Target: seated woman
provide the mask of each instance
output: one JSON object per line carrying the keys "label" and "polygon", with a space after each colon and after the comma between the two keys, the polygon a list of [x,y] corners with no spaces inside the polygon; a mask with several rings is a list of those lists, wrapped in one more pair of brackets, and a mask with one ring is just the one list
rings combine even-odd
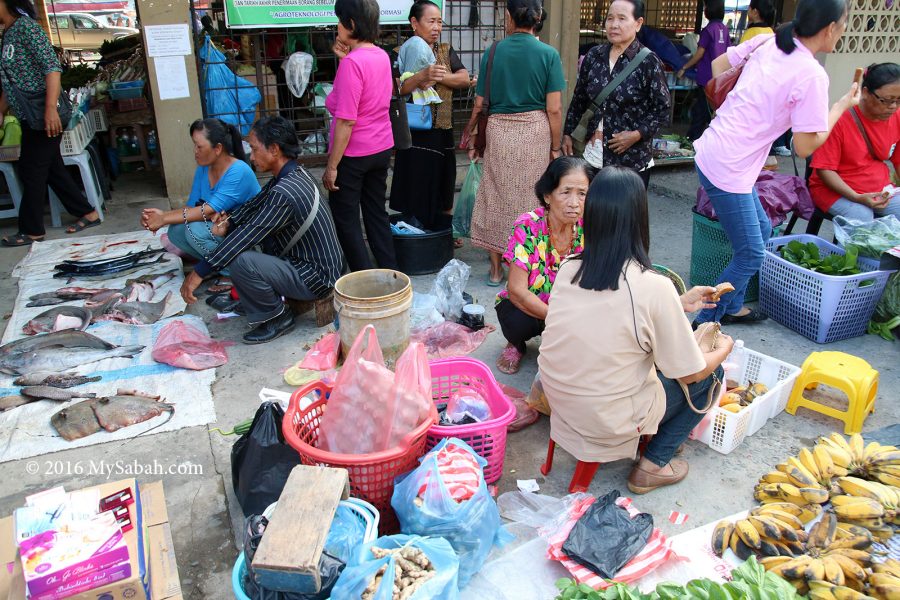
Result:
{"label": "seated woman", "polygon": [[526,351],[526,342],[542,333],[547,312],[547,303],[561,261],[568,255],[580,252],[583,246],[582,217],[585,199],[594,170],[583,158],[561,157],[552,162],[535,186],[535,192],[541,206],[519,217],[514,226],[503,259],[511,265],[507,287],[497,295],[496,310],[501,329],[508,343],[495,364],[502,373],[511,374],[518,372],[520,363]]}
{"label": "seated woman", "polygon": [[561,265],[552,293],[538,361],[541,379],[551,411],[551,438],[581,462],[609,462],[636,457],[640,436],[655,434],[627,481],[630,491],[640,494],[682,480],[689,470],[686,461],[672,457],[703,417],[689,406],[681,384],[686,384],[694,406],[701,410],[707,406],[710,389],[723,379],[720,366],[734,345],[730,337],[720,334],[716,351],[703,355],[695,339],[685,312],[707,307],[715,288],[695,287],[680,298],[669,279],[653,270],[648,254],[649,237],[647,195],[640,177],[628,168],[607,167],[595,177],[589,189],[584,216],[584,252]]}
{"label": "seated woman", "polygon": [[813,169],[809,182],[809,188],[813,201],[819,209],[834,216],[842,216],[850,220],[870,221],[877,217],[892,215],[900,218],[900,196],[891,197],[882,191],[890,182],[890,173],[885,161],[890,160],[896,169],[900,171],[900,102],[900,65],[893,63],[874,64],[868,68],[862,82],[861,100],[858,107],[847,111],[840,118],[827,140],[814,154],[811,165]]}
{"label": "seated woman", "polygon": [[221,213],[230,211],[260,193],[260,186],[252,169],[246,161],[241,135],[237,127],[215,118],[194,121],[190,127],[197,166],[190,195],[185,208],[163,211],[155,208],[143,210],[141,220],[142,227],[154,232],[169,224],[168,241],[186,254],[198,260],[204,260],[214,251],[223,238],[212,233],[213,222]]}

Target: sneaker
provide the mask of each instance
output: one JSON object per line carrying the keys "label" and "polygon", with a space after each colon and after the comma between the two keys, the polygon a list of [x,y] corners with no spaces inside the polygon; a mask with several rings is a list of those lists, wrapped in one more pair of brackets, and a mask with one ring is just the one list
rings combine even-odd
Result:
{"label": "sneaker", "polygon": [[293,329],[295,324],[293,312],[285,306],[281,313],[275,317],[257,325],[255,328],[243,336],[243,340],[245,344],[259,344],[271,341],[287,333]]}
{"label": "sneaker", "polygon": [[791,150],[784,146],[778,146],[773,148],[772,152],[777,156],[784,157],[789,157],[792,155]]}

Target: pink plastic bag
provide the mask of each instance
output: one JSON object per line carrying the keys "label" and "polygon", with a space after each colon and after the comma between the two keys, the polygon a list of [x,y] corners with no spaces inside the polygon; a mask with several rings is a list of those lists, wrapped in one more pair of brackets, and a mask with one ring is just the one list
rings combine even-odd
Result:
{"label": "pink plastic bag", "polygon": [[421,330],[413,331],[410,337],[411,341],[419,342],[424,345],[429,359],[449,358],[469,355],[481,345],[489,334],[496,329],[489,324],[479,331],[474,331],[458,323],[446,321],[437,325]]}
{"label": "pink plastic bag", "polygon": [[162,328],[154,344],[152,352],[152,357],[155,361],[186,369],[202,370],[223,365],[228,361],[226,347],[232,343],[226,342],[217,342],[199,329],[177,319]]}
{"label": "pink plastic bag", "polygon": [[298,364],[298,368],[305,369],[323,371],[336,368],[340,351],[340,337],[338,333],[333,332],[327,334],[317,341],[307,353],[302,361]]}
{"label": "pink plastic bag", "polygon": [[395,404],[394,375],[385,365],[374,327],[368,324],[359,334],[349,352],[337,377],[320,425],[319,447],[330,452],[342,454],[365,454],[382,451],[391,448],[389,441]]}
{"label": "pink plastic bag", "polygon": [[395,374],[395,402],[388,445],[388,449],[402,444],[405,437],[411,433],[427,419],[433,419],[436,412],[432,398],[432,383],[430,366],[424,348],[420,343],[412,342],[397,360]]}

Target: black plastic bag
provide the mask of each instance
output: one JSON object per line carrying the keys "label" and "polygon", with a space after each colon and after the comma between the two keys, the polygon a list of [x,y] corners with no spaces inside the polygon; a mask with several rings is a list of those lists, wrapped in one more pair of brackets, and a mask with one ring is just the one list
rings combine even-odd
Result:
{"label": "black plastic bag", "polygon": [[278,402],[265,402],[258,408],[249,431],[240,437],[233,445],[231,456],[233,485],[235,493],[245,516],[262,513],[272,503],[277,501],[281,494],[291,470],[301,462],[298,452],[285,443],[281,428],[284,412]]}
{"label": "black plastic bag", "polygon": [[251,566],[252,561],[263,535],[268,522],[264,516],[252,515],[246,521],[243,544],[246,569],[242,578],[242,584],[245,594],[252,600],[327,600],[345,565],[341,560],[323,551],[319,564],[319,570],[321,582],[320,592],[313,594],[309,594],[275,591],[269,590],[256,583]]}
{"label": "black plastic bag", "polygon": [[616,505],[615,501],[620,495],[618,490],[614,490],[596,500],[574,526],[562,548],[563,552],[570,558],[604,578],[610,579],[644,548],[651,535],[653,528],[653,517],[643,512],[632,519],[627,510]]}

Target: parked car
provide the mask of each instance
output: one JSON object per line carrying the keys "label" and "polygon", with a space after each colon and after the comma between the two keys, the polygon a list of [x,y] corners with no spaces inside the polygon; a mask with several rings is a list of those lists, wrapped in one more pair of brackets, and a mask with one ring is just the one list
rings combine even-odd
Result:
{"label": "parked car", "polygon": [[104,20],[86,13],[58,13],[49,15],[49,19],[51,34],[51,42],[56,46],[68,50],[97,50],[106,41],[137,34],[138,30],[133,28],[108,26]]}

